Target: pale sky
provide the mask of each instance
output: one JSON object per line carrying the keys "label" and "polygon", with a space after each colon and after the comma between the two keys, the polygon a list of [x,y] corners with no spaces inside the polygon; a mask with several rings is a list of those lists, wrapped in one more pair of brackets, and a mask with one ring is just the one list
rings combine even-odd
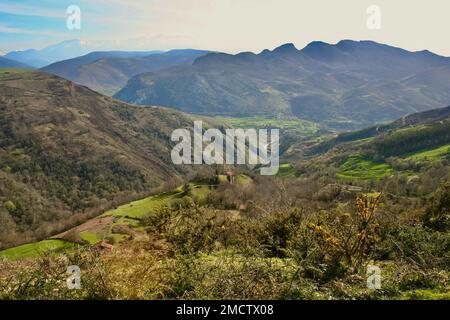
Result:
{"label": "pale sky", "polygon": [[[444,0],[280,0],[94,0],[24,0],[18,1],[0,0],[0,51],[42,47],[69,39],[80,39],[88,41],[102,49],[145,50],[183,48],[207,49],[234,53],[244,51],[258,52],[266,48],[271,49],[284,43],[292,42],[300,49],[313,40],[335,43],[342,39],[371,40],[413,50],[427,49],[441,55],[450,56],[450,0]],[[81,30],[68,30],[66,26],[66,9],[71,3],[81,8]],[[381,30],[370,30],[367,26],[367,8],[371,5],[378,5],[381,11]]]}

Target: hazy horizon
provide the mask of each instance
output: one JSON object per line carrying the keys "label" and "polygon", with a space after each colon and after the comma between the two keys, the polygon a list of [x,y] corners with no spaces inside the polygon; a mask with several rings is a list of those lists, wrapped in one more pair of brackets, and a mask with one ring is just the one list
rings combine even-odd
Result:
{"label": "hazy horizon", "polygon": [[[349,0],[339,3],[322,0],[311,2],[292,0],[194,0],[190,1],[174,0],[131,1],[117,0],[41,1],[39,5],[29,0],[23,0],[19,5],[16,1],[6,0],[0,4],[0,51],[7,52],[15,50],[38,49],[70,39],[80,39],[89,43],[91,50],[166,50],[184,48],[205,49],[233,53],[245,51],[259,52],[265,49],[272,49],[284,43],[293,43],[299,50],[312,41],[322,41],[333,44],[345,39],[374,41],[413,51],[428,50],[444,56],[450,56],[450,49],[445,42],[445,31],[450,29],[450,21],[446,16],[450,9],[450,3],[443,0],[419,3],[413,3],[403,0],[394,2],[385,0]],[[77,5],[81,10],[81,30],[69,30],[66,25],[67,15],[66,10],[71,5]],[[375,4],[381,11],[380,30],[367,28],[368,8]]]}

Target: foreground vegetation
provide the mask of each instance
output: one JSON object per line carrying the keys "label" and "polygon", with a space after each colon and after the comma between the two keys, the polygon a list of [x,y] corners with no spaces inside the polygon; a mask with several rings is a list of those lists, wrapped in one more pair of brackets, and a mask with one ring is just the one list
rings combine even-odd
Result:
{"label": "foreground vegetation", "polygon": [[[213,176],[216,186],[199,197],[192,186],[185,185],[172,194],[142,201],[107,212],[104,216],[116,216],[122,219],[135,212],[136,228],[145,232],[147,239],[126,239],[116,244],[113,250],[100,251],[89,245],[28,259],[3,260],[0,270],[0,298],[5,299],[346,299],[450,299],[450,186],[444,184],[424,199],[399,194],[394,198],[381,180],[369,188],[361,184],[361,192],[342,185],[305,178],[262,178],[256,175],[250,183],[229,183]],[[68,265],[79,265],[82,271],[82,290],[68,290],[66,284]],[[375,265],[381,269],[381,288],[377,290],[367,288],[368,265]],[[163,206],[154,206],[154,199],[167,199]],[[369,192],[377,189],[383,192]]]}

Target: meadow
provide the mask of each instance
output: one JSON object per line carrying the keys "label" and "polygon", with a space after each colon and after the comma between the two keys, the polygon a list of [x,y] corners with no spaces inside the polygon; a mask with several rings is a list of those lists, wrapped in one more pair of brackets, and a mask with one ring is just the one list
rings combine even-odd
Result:
{"label": "meadow", "polygon": [[341,179],[357,179],[361,180],[380,179],[388,175],[393,173],[395,171],[388,164],[384,163],[377,163],[373,161],[369,160],[357,155],[358,156],[352,156],[346,159],[346,160],[339,168],[339,172],[336,176]]}

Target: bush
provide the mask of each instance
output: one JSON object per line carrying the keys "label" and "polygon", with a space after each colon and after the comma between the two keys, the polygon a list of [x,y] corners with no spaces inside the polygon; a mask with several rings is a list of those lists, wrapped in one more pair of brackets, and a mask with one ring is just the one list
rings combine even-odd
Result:
{"label": "bush", "polygon": [[448,230],[450,226],[450,183],[445,185],[441,186],[439,190],[434,194],[426,211],[424,218],[424,224],[436,230],[443,231]]}

